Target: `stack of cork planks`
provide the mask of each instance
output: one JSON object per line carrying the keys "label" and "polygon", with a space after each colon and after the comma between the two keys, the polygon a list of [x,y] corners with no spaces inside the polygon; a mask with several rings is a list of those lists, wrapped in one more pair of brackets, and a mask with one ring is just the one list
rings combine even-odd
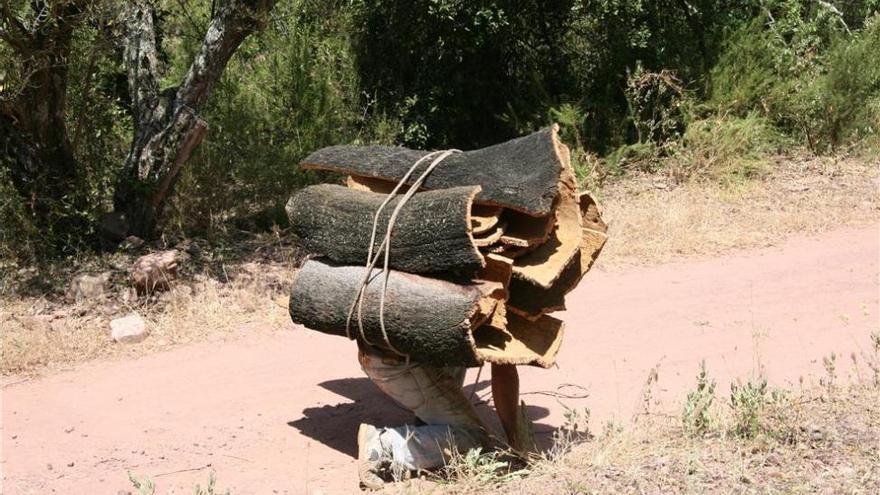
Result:
{"label": "stack of cork planks", "polygon": [[[361,339],[365,344],[391,348],[416,361],[439,365],[477,365],[484,362],[552,366],[562,341],[563,323],[548,314],[565,308],[565,298],[592,265],[605,243],[607,227],[594,197],[579,191],[566,146],[559,141],[556,125],[525,136],[485,148],[449,155],[435,168],[399,212],[390,238],[389,273],[375,267],[368,278],[365,268],[376,211],[416,162],[430,152],[387,146],[333,146],[316,151],[302,160],[301,168],[336,172],[346,175],[345,185],[322,184],[301,189],[290,198],[286,208],[296,240],[310,254],[294,279],[289,308],[292,320],[314,330]],[[377,232],[372,250],[375,254],[384,236],[391,212],[401,199],[403,187],[376,218]],[[356,322],[346,325],[350,309],[366,278],[367,282]],[[404,184],[410,185],[429,164],[425,159]],[[384,289],[384,333],[381,327],[379,302]]]}

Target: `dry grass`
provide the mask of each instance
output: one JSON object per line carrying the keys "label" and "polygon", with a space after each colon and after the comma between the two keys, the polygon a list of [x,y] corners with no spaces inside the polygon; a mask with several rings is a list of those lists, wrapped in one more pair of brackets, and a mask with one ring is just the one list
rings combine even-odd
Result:
{"label": "dry grass", "polygon": [[[73,302],[59,290],[46,289],[46,295],[4,296],[0,313],[2,373],[6,375],[49,371],[100,357],[134,357],[180,344],[207,340],[232,338],[253,332],[271,332],[291,326],[286,306],[286,292],[293,273],[292,250],[275,249],[259,256],[234,257],[219,263],[212,262],[215,253],[205,253],[199,261],[193,261],[170,291],[157,293],[147,298],[133,296],[126,283],[127,269],[136,255],[115,255],[109,258],[80,260],[80,266],[57,271],[51,268],[23,275],[23,279],[58,279],[65,282],[74,273],[111,271],[115,283],[105,296],[97,300]],[[109,321],[136,310],[145,320],[150,331],[149,337],[140,344],[122,345],[113,342],[109,333]],[[258,237],[242,245],[246,252],[256,244],[265,245]],[[19,285],[28,286],[26,280]]]}
{"label": "dry grass", "polygon": [[[294,250],[286,239],[277,233],[215,241],[202,255],[183,265],[183,275],[172,291],[146,299],[127,297],[127,271],[140,251],[68,261],[62,266],[0,269],[0,359],[0,371],[3,375],[39,372],[102,357],[135,356],[191,341],[225,338],[256,331],[274,331],[290,325],[283,303],[293,272]],[[880,168],[875,158],[837,160],[828,158],[781,159],[765,168],[773,171],[753,180],[723,184],[695,181],[677,185],[664,175],[629,177],[607,185],[602,193],[606,215],[611,224],[610,240],[598,262],[604,267],[661,262],[682,256],[714,254],[740,248],[773,244],[795,233],[813,233],[845,225],[857,225],[880,220]],[[64,296],[64,290],[74,274],[112,272],[114,285],[106,299],[74,304]],[[109,337],[109,320],[136,309],[148,322],[152,335],[140,345],[117,345]]]}
{"label": "dry grass", "polygon": [[766,168],[768,172],[758,179],[722,184],[697,180],[678,185],[664,176],[646,176],[626,179],[606,186],[602,193],[606,217],[610,222],[609,242],[598,262],[604,266],[626,265],[662,262],[684,256],[716,254],[736,249],[771,245],[794,234],[820,232],[845,225],[863,225],[880,220],[880,161],[876,158],[840,159],[812,158],[780,159]]}
{"label": "dry grass", "polygon": [[554,454],[537,459],[519,476],[503,466],[495,466],[495,477],[486,469],[490,464],[472,460],[451,470],[458,478],[445,481],[418,480],[389,486],[383,493],[468,495],[473,494],[559,494],[764,493],[810,494],[821,493],[880,494],[880,332],[874,336],[874,353],[847,385],[840,385],[833,371],[829,371],[821,385],[800,391],[782,391],[751,382],[749,400],[743,400],[742,388],[736,400],[719,392],[710,410],[712,425],[696,431],[688,425],[684,414],[665,414],[650,412],[635,423],[623,426],[610,424],[599,435],[574,443],[564,435]]}

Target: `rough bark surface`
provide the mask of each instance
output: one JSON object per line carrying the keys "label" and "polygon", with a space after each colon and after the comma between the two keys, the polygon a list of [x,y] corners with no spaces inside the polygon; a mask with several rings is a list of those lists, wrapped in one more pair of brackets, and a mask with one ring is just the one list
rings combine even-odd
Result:
{"label": "rough bark surface", "polygon": [[[410,355],[413,361],[443,365],[475,365],[476,360],[471,342],[472,319],[484,294],[480,287],[473,285],[462,285],[392,270],[389,280],[384,314],[388,338],[396,348]],[[307,261],[299,271],[294,281],[289,304],[289,311],[293,321],[311,329],[335,335],[345,335],[346,320],[350,306],[359,290],[366,268],[350,266],[333,266],[313,259]],[[373,276],[367,287],[363,307],[363,324],[366,337],[373,344],[383,343],[379,322],[379,301],[382,285],[381,276]],[[356,318],[351,327],[352,336],[359,336]]]}
{"label": "rough bark surface", "polygon": [[[569,264],[579,249],[582,222],[578,199],[576,180],[567,160],[564,160],[564,167],[559,185],[560,194],[558,204],[555,209],[556,227],[546,241],[530,252],[516,258],[514,266],[514,278],[528,281],[546,289],[551,287],[555,281]],[[567,148],[563,147],[563,156],[567,156]]]}
{"label": "rough bark surface", "polygon": [[[417,193],[407,202],[398,215],[391,241],[390,266],[395,269],[413,273],[423,273],[445,271],[472,274],[484,265],[483,257],[477,249],[471,236],[469,215],[473,198],[480,187],[461,187]],[[374,214],[385,199],[385,195],[333,185],[318,185],[305,188],[293,195],[286,207],[292,231],[301,246],[309,253],[328,257],[335,262],[346,264],[363,264],[366,260]],[[378,248],[386,231],[388,219],[399,201],[399,197],[392,200],[384,209],[379,221],[374,251]]]}
{"label": "rough bark surface", "polygon": [[[536,216],[546,215],[550,213],[558,193],[557,187],[562,169],[555,126],[507,142],[476,150],[451,155],[438,165],[423,184],[425,189],[440,189],[470,185],[480,185],[483,189],[476,199],[478,203],[505,207]],[[329,170],[352,175],[396,181],[403,177],[416,161],[429,152],[389,146],[333,146],[313,152],[300,163],[303,168]],[[413,175],[413,179],[430,164],[428,160]]]}
{"label": "rough bark surface", "polygon": [[220,5],[209,26],[201,46],[180,85],[161,92],[158,85],[159,72],[155,30],[153,24],[153,8],[150,3],[141,1],[131,2],[127,7],[125,19],[127,33],[124,42],[124,52],[135,125],[135,136],[114,193],[114,211],[125,218],[129,233],[145,238],[152,236],[166,201],[176,182],[180,169],[204,137],[208,126],[199,114],[231,56],[247,36],[261,28],[275,0],[227,0]]}

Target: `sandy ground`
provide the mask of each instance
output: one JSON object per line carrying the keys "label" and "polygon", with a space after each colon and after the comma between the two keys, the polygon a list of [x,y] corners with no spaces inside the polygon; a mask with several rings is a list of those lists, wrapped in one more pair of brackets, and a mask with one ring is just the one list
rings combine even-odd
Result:
{"label": "sandy ground", "polygon": [[[230,342],[197,344],[128,361],[95,362],[41,379],[5,377],[2,398],[2,494],[112,493],[131,489],[127,471],[155,479],[158,493],[191,493],[193,485],[206,482],[209,470],[216,470],[219,486],[240,493],[358,493],[354,470],[357,423],[401,424],[410,418],[382,396],[359,372],[352,343],[299,328],[290,332],[249,337]],[[869,332],[878,329],[880,225],[839,230],[813,238],[796,238],[776,247],[642,268],[591,272],[569,299],[566,340],[555,370],[522,369],[523,396],[542,436],[563,422],[564,408],[555,398],[535,392],[552,391],[565,382],[582,385],[590,392],[587,399],[561,401],[570,407],[590,408],[594,428],[609,420],[626,421],[642,409],[643,385],[651,369],[657,367],[660,380],[650,399],[675,415],[703,360],[723,392],[730,380],[765,371],[771,383],[792,388],[825,374],[821,358],[835,352],[840,372],[851,354],[867,349]],[[476,387],[484,395],[488,383],[485,373]],[[477,371],[470,371],[468,384],[473,382]]]}

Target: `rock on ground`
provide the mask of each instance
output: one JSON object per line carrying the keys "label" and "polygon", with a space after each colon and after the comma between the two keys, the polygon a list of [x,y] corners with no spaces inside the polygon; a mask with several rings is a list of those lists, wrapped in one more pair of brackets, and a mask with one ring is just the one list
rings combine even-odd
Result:
{"label": "rock on ground", "polygon": [[174,250],[167,250],[142,256],[135,261],[130,273],[130,281],[139,294],[148,293],[159,290],[167,290],[170,286],[170,282],[177,277],[178,262],[182,259],[180,251]]}
{"label": "rock on ground", "polygon": [[111,335],[114,341],[122,343],[135,343],[143,341],[147,337],[149,333],[146,327],[146,322],[136,313],[132,313],[124,317],[115,319],[110,322],[111,331]]}
{"label": "rock on ground", "polygon": [[107,271],[102,273],[94,275],[86,274],[78,275],[72,279],[68,288],[68,297],[78,303],[83,301],[94,300],[103,297],[107,290],[112,274],[111,272]]}

